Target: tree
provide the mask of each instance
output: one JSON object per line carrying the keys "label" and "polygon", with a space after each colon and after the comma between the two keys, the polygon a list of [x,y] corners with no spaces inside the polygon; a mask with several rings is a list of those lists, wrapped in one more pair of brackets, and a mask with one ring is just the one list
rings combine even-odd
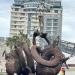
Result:
{"label": "tree", "polygon": [[17,36],[15,36],[7,38],[6,43],[6,45],[10,47],[12,49],[14,45],[18,45],[19,43],[19,46],[22,42],[27,43],[27,44],[30,48],[30,41],[27,36],[27,34],[23,34],[21,31],[20,34]]}

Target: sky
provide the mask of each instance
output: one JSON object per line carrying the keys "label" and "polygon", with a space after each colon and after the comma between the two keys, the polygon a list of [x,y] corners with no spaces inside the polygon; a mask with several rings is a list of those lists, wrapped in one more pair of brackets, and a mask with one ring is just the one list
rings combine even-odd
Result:
{"label": "sky", "polygon": [[0,0],[0,37],[4,37],[9,36],[9,32],[10,24],[10,11],[11,5],[13,2],[13,0]]}
{"label": "sky", "polygon": [[75,0],[62,0],[63,6],[63,23],[62,27],[63,25],[62,30],[62,38],[67,41],[75,42],[75,34],[74,36],[75,28]]}
{"label": "sky", "polygon": [[[62,24],[62,39],[67,41],[74,42],[75,42],[75,33],[74,35],[75,31],[75,0],[62,0],[63,9],[63,13]],[[0,37],[5,37],[9,36],[9,33],[10,29],[9,31],[10,25],[10,17],[11,13],[10,15],[11,6],[13,2],[13,0],[0,0]],[[69,60],[69,62],[75,59],[71,58],[73,59]]]}

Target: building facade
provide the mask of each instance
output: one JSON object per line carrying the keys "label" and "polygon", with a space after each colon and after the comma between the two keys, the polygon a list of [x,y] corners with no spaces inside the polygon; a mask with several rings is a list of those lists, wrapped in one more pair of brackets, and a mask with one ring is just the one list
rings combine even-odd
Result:
{"label": "building facade", "polygon": [[11,17],[10,30],[10,36],[13,36],[14,34],[14,36],[19,34],[20,31],[26,33],[27,33],[26,30],[27,32],[26,27],[27,29],[26,24],[27,26],[26,21],[27,21],[26,18],[25,12],[23,11],[24,7],[21,5],[19,5],[13,4],[11,8]]}
{"label": "building facade", "polygon": [[[19,34],[19,31],[21,31],[25,33],[26,34],[28,34],[28,36],[32,41],[32,36],[33,32],[37,29],[43,32],[49,33],[48,34],[48,38],[51,40],[55,39],[57,36],[60,36],[61,39],[62,25],[62,9],[61,0],[14,0],[14,3],[11,8],[12,9],[11,12],[11,19],[10,32],[10,36],[17,35]],[[39,41],[37,42],[39,45],[40,39],[40,38],[36,39]],[[42,41],[43,43],[43,40]]]}

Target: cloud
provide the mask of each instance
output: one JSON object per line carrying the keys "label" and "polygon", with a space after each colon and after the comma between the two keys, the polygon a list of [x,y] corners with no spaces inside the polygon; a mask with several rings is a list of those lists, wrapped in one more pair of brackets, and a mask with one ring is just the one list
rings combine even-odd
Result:
{"label": "cloud", "polygon": [[[62,0],[63,8],[69,10],[67,9],[71,9],[74,8],[75,6],[75,0]],[[73,8],[71,8],[71,7],[72,7]]]}
{"label": "cloud", "polygon": [[8,36],[9,34],[10,21],[10,13],[11,3],[12,5],[11,1],[6,0],[2,0],[1,2],[0,0],[0,37]]}
{"label": "cloud", "polygon": [[74,36],[75,28],[75,3],[74,5],[75,1],[73,0],[62,0],[63,2],[63,19],[62,32],[62,37],[65,41],[66,40],[70,41],[75,42],[75,34]]}
{"label": "cloud", "polygon": [[9,28],[10,24],[8,23],[10,23],[7,17],[5,18],[6,17],[2,18],[4,17],[0,17],[0,36],[8,36],[9,32]]}
{"label": "cloud", "polygon": [[0,4],[2,3],[5,4],[3,3],[7,4],[11,3],[15,0],[1,0],[0,3]]}

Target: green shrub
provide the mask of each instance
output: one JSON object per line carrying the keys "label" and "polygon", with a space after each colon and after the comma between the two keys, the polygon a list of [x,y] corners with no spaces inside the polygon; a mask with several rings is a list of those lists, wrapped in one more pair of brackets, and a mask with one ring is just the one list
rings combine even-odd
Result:
{"label": "green shrub", "polygon": [[0,75],[3,75],[1,72]]}

